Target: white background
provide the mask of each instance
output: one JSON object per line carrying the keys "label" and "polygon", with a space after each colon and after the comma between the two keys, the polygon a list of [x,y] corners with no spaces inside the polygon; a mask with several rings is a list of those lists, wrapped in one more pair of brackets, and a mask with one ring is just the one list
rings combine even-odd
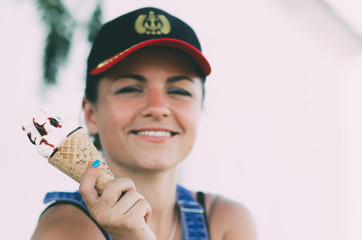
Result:
{"label": "white background", "polygon": [[[334,15],[326,5],[314,0],[236,0],[210,1],[204,0],[164,1],[132,1],[104,0],[104,22],[141,6],[156,6],[172,13],[190,24],[198,34],[205,54],[213,67],[212,75],[207,79],[205,108],[200,126],[199,137],[192,153],[181,167],[180,182],[191,189],[219,193],[243,204],[250,210],[256,223],[259,239],[266,240],[362,240],[362,192],[362,165],[361,161],[362,131],[362,82],[362,40]],[[38,155],[21,130],[22,118],[43,106],[47,106],[67,118],[78,118],[83,94],[85,63],[89,48],[82,29],[77,29],[68,63],[59,69],[59,84],[55,87],[46,88],[42,85],[41,62],[45,33],[45,29],[33,1],[17,0],[2,0],[0,4],[0,51],[1,87],[0,100],[1,162],[0,239],[29,239],[43,208],[42,199],[47,190],[74,191],[78,185],[59,172]],[[86,21],[94,7],[91,1],[69,1],[67,5],[78,20]],[[355,3],[355,9],[362,6]]]}

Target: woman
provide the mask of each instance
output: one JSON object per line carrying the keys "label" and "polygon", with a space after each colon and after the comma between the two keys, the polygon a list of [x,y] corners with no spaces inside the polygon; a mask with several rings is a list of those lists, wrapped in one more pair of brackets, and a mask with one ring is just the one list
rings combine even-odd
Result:
{"label": "woman", "polygon": [[194,143],[203,102],[205,77],[211,72],[209,64],[202,54],[200,45],[194,32],[189,26],[177,18],[159,9],[153,8],[143,8],[122,16],[104,25],[98,34],[89,57],[85,98],[83,102],[84,115],[89,132],[94,135],[96,146],[103,151],[106,160],[116,179],[107,184],[102,195],[98,195],[95,189],[95,182],[100,169],[96,162],[88,168],[80,184],[79,193],[70,193],[65,198],[54,194],[45,201],[55,201],[42,215],[32,239],[215,239],[251,240],[256,239],[253,223],[246,209],[238,204],[219,196],[211,194],[193,193],[176,184],[177,166],[190,152]]}

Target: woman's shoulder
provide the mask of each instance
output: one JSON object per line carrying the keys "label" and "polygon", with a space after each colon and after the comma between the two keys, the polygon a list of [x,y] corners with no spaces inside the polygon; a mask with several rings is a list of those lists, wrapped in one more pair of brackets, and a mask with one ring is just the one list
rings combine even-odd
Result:
{"label": "woman's shoulder", "polygon": [[209,222],[211,238],[213,239],[234,240],[253,240],[257,239],[256,234],[255,225],[251,215],[249,211],[246,207],[239,203],[222,196],[209,193],[205,195],[205,205],[208,218]]}
{"label": "woman's shoulder", "polygon": [[60,204],[62,203],[51,206],[47,209],[42,215],[39,220],[38,224],[32,237],[33,240],[50,239],[104,239],[103,235],[99,229],[95,224],[83,211],[72,205],[68,204]]}

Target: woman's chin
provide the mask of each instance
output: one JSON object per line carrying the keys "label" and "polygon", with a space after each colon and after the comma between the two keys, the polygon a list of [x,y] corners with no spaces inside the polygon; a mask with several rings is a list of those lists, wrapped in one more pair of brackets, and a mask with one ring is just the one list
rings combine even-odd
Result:
{"label": "woman's chin", "polygon": [[166,171],[175,167],[176,167],[177,164],[172,164],[169,162],[157,161],[159,162],[147,162],[141,163],[137,166],[141,169],[140,170],[151,172],[159,172]]}

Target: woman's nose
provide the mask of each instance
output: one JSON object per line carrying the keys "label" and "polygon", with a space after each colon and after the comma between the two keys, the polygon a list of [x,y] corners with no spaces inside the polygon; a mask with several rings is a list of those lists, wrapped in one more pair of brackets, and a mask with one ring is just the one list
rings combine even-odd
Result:
{"label": "woman's nose", "polygon": [[162,93],[157,91],[150,94],[146,99],[145,107],[144,108],[141,113],[144,117],[160,118],[164,117],[168,117],[171,113],[167,102],[165,98]]}

